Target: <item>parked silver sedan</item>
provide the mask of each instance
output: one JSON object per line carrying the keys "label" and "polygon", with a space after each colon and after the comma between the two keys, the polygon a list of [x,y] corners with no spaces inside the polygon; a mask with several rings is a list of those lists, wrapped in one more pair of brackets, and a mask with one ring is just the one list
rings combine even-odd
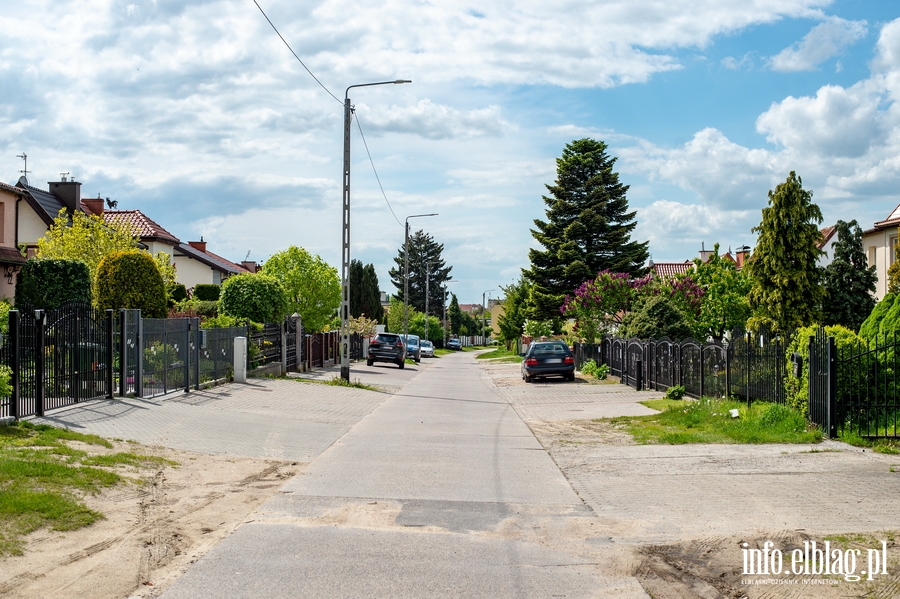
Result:
{"label": "parked silver sedan", "polygon": [[420,343],[420,351],[422,357],[435,357],[434,350],[434,346],[432,342],[427,340],[422,340]]}

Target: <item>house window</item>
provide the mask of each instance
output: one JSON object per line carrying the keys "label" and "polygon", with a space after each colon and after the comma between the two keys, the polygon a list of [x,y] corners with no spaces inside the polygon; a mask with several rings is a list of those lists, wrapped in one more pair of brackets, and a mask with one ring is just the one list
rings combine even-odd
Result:
{"label": "house window", "polygon": [[889,243],[890,251],[888,263],[890,266],[894,263],[896,255],[896,251],[898,240],[898,236],[891,236],[889,239]]}
{"label": "house window", "polygon": [[870,246],[867,253],[868,261],[868,266],[871,267],[876,265],[877,247],[875,246]]}

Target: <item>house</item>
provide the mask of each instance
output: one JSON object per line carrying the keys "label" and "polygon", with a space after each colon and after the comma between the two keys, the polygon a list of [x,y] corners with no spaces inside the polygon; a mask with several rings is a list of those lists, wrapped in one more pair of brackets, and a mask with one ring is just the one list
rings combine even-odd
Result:
{"label": "house", "polygon": [[26,194],[19,188],[2,183],[0,183],[0,276],[0,298],[12,299],[15,294],[15,275],[26,260],[18,250],[17,239],[17,220],[16,216],[20,203],[25,200]]}
{"label": "house", "polygon": [[[677,275],[686,273],[694,267],[694,260],[687,260],[683,262],[655,262],[651,259],[648,265],[651,278],[656,278],[665,280],[673,278]],[[738,270],[742,269],[750,255],[750,248],[747,246],[741,246],[733,255],[730,247],[726,253],[721,255],[722,259],[734,263]],[[699,260],[704,263],[708,262],[713,254],[714,250],[705,250],[705,243],[702,243],[699,255]]]}
{"label": "house", "polygon": [[[4,186],[21,201],[15,203],[15,227],[13,248],[24,246],[29,257],[35,254],[38,239],[44,236],[58,214],[64,208],[70,215],[79,210],[89,215],[99,216],[109,223],[129,226],[142,247],[154,255],[160,252],[168,253],[176,269],[176,280],[190,289],[201,283],[219,284],[228,277],[238,273],[255,272],[258,267],[254,262],[234,263],[207,250],[205,241],[183,243],[177,237],[139,210],[121,210],[107,209],[103,198],[81,198],[81,183],[64,175],[59,182],[49,182],[47,191],[31,186],[25,177],[21,177],[16,187]],[[4,291],[0,285],[0,296]]]}
{"label": "house", "polygon": [[821,229],[820,232],[821,237],[816,247],[824,252],[819,258],[817,262],[818,265],[823,268],[829,265],[832,261],[834,257],[833,246],[837,240],[836,231],[836,227],[832,225]]}
{"label": "house", "polygon": [[887,270],[894,262],[898,237],[898,226],[900,226],[900,204],[883,220],[876,222],[872,228],[863,232],[863,248],[867,255],[869,266],[875,266],[878,279],[875,296],[879,302],[887,293]]}

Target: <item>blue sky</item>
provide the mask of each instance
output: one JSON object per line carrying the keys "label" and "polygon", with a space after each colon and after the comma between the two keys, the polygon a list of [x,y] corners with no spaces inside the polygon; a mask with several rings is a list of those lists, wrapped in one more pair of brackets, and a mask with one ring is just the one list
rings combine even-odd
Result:
{"label": "blue sky", "polygon": [[[350,84],[406,78],[414,84],[351,90],[351,97],[386,194],[397,218],[436,211],[441,216],[410,221],[443,244],[461,302],[480,302],[483,291],[511,283],[526,264],[533,220],[544,216],[543,192],[555,177],[555,159],[568,141],[587,136],[607,141],[638,218],[637,239],[648,240],[655,261],[682,261],[695,256],[701,245],[750,246],[770,189],[796,169],[824,212],[825,224],[856,218],[865,229],[886,216],[900,199],[900,8],[886,1],[768,0],[669,2],[630,0],[543,2],[535,0],[438,3],[404,0],[381,2],[258,0],[305,63],[336,97]],[[83,183],[83,195],[116,198],[120,208],[138,208],[185,241],[204,237],[211,250],[238,262],[247,255],[259,261],[292,244],[302,246],[339,267],[342,139],[342,106],[307,74],[272,31],[251,0],[26,0],[0,10],[0,180],[15,183],[23,163],[15,155],[28,152],[31,183],[43,186],[68,171]],[[376,267],[383,290],[393,291],[387,272],[403,240],[403,229],[386,206],[355,125],[352,143],[352,256]]]}

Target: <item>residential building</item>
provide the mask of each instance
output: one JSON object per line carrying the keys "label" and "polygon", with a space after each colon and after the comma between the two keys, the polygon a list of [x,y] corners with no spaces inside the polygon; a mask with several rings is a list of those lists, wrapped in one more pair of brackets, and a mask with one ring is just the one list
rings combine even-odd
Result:
{"label": "residential building", "polygon": [[893,263],[895,259],[898,236],[898,226],[900,226],[900,204],[884,220],[876,222],[872,228],[863,232],[863,248],[867,255],[869,266],[875,266],[878,279],[875,292],[876,299],[880,301],[887,294],[887,270]]}
{"label": "residential building", "polygon": [[26,195],[23,191],[16,187],[0,183],[0,298],[11,300],[15,294],[16,274],[25,260],[17,246],[17,224],[16,213],[19,208],[19,204],[24,200]]}

